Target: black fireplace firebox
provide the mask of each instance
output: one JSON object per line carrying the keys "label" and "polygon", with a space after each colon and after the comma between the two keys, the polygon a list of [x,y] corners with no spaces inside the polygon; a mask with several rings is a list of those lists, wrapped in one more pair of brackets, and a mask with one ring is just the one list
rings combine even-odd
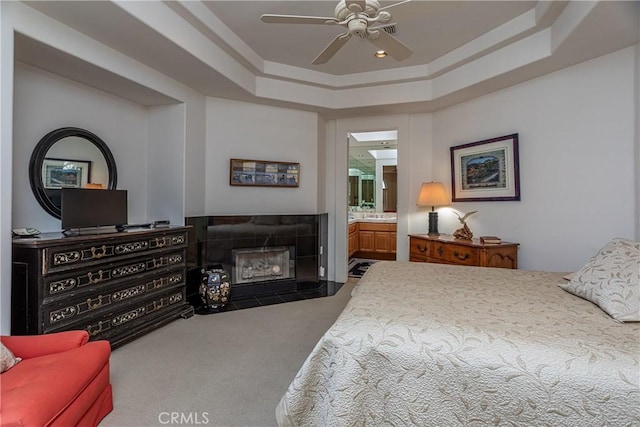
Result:
{"label": "black fireplace firebox", "polygon": [[238,285],[265,281],[295,279],[295,246],[269,246],[265,247],[233,249],[234,266],[232,274],[232,282]]}
{"label": "black fireplace firebox", "polygon": [[[185,223],[192,226],[187,255],[188,274],[187,283],[187,297],[191,303],[198,302],[198,293],[197,289],[202,269],[220,268],[226,271],[232,279],[231,288],[231,300],[248,297],[290,292],[311,291],[326,285],[327,257],[327,214],[295,214],[294,215],[212,216],[186,217]],[[324,277],[319,276],[322,269]]]}

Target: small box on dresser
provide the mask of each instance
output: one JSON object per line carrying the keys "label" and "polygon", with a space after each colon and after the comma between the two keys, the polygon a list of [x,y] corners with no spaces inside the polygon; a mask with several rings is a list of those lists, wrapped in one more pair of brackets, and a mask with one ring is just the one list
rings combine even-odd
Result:
{"label": "small box on dresser", "polygon": [[502,242],[498,244],[482,244],[478,239],[466,240],[456,239],[451,236],[445,235],[434,237],[427,235],[409,235],[410,241],[410,261],[473,266],[506,268],[517,269],[517,252],[519,244],[511,242]]}
{"label": "small box on dresser", "polygon": [[190,317],[194,310],[186,301],[186,251],[189,227],[167,227],[154,230],[137,230],[128,232],[66,236],[60,233],[43,233],[38,238],[13,240],[13,252],[11,333],[15,335],[38,334],[74,329],[88,330],[91,339],[107,339],[115,347],[180,317]]}

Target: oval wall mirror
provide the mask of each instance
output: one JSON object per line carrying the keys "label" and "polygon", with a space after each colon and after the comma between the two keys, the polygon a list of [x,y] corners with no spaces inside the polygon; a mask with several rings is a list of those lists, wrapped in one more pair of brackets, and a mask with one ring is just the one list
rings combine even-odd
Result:
{"label": "oval wall mirror", "polygon": [[61,218],[61,188],[92,188],[115,189],[117,182],[117,172],[114,158],[106,143],[96,135],[84,129],[69,127],[65,127],[53,131],[44,136],[37,144],[31,156],[29,167],[29,174],[31,187],[38,202],[48,213],[57,218]]}

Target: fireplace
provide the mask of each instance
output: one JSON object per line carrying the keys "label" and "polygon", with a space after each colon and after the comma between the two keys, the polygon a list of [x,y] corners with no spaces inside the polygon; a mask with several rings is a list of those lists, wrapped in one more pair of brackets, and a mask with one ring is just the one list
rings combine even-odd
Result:
{"label": "fireplace", "polygon": [[247,248],[231,250],[235,261],[232,273],[232,283],[239,284],[276,280],[295,279],[295,246],[278,246],[274,247]]}
{"label": "fireplace", "polygon": [[265,296],[290,292],[307,291],[326,287],[327,264],[328,214],[293,214],[291,215],[260,215],[246,216],[238,215],[186,217],[185,222],[193,227],[190,234],[187,256],[188,267],[187,294],[190,302],[197,304],[197,287],[202,269],[220,268],[226,271],[231,278],[231,299]]}

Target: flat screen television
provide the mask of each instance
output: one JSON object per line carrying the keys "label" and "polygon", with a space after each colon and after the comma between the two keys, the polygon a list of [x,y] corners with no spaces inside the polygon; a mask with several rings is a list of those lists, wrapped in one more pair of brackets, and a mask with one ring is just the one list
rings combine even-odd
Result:
{"label": "flat screen television", "polygon": [[116,226],[119,227],[128,224],[128,215],[127,190],[88,189],[68,188],[61,189],[61,225],[63,230],[78,229],[92,227]]}

